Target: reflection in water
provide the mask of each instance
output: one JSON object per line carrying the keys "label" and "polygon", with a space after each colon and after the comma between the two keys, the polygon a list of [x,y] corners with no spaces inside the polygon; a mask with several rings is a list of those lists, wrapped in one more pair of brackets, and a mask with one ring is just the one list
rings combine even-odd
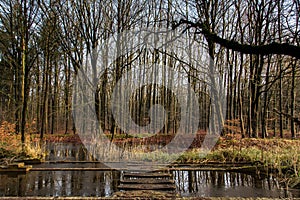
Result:
{"label": "reflection in water", "polygon": [[54,161],[59,160],[79,161],[92,161],[94,160],[91,154],[89,154],[86,148],[82,144],[64,143],[50,143],[46,145],[46,149],[48,149],[48,154],[46,158],[46,160]]}
{"label": "reflection in water", "polygon": [[[109,171],[33,171],[26,174],[12,176],[1,174],[0,177],[0,196],[102,196],[100,197],[109,196],[116,191],[119,183],[120,176],[120,172],[114,171],[113,172]],[[48,153],[46,160],[51,161],[65,160],[72,161],[92,161],[93,157],[89,154],[84,146],[80,144],[66,143],[50,143],[46,146]],[[103,167],[103,165],[94,163],[78,164],[66,163],[68,164],[44,164],[33,166],[40,168],[49,168],[53,167],[64,168],[82,168],[86,167],[90,168],[97,167]]]}
{"label": "reflection in water", "polygon": [[0,196],[102,196],[109,196],[117,190],[117,186],[119,183],[120,172],[111,172],[105,171],[101,172],[89,171],[67,171],[39,172],[35,171],[27,174],[19,175],[13,177],[6,175],[0,175]]}
{"label": "reflection in water", "polygon": [[298,197],[300,194],[300,190],[289,191],[281,189],[277,180],[273,176],[262,178],[257,176],[249,175],[241,173],[230,172],[216,171],[174,171],[173,174],[175,178],[177,190],[183,196],[196,196],[207,197],[211,196],[220,197],[268,197],[272,198],[287,197]]}
{"label": "reflection in water", "polygon": [[[0,175],[0,196],[87,196],[106,197],[111,196],[113,192],[117,191],[117,187],[119,183],[121,173],[117,171],[110,172],[108,171],[66,171],[40,172],[34,171],[23,175],[18,175],[14,177],[6,175]],[[280,189],[278,182],[275,178],[271,177],[267,178],[261,178],[240,173],[228,172],[204,171],[173,171],[175,179],[177,192],[184,196],[211,197],[266,197],[275,198],[282,197],[299,197],[300,190],[288,191]]]}

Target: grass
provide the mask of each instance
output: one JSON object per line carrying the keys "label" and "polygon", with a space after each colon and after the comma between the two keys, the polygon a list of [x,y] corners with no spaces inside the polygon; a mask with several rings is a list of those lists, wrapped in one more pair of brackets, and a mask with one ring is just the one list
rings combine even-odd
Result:
{"label": "grass", "polygon": [[281,169],[282,167],[289,168],[293,171],[294,174],[299,174],[300,166],[300,140],[273,139],[242,139],[238,140],[232,139],[228,140],[221,138],[216,147],[209,153],[204,157],[198,156],[194,154],[202,154],[195,149],[188,151],[183,154],[182,162],[188,162],[194,160],[204,162],[208,161],[229,162],[259,162],[266,166],[269,166],[277,169]]}

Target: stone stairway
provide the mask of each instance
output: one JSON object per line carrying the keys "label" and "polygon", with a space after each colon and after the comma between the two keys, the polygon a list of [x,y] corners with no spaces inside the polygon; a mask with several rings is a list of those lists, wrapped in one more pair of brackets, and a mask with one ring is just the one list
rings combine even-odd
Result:
{"label": "stone stairway", "polygon": [[119,198],[140,199],[173,199],[178,196],[176,192],[176,187],[173,175],[169,168],[162,164],[150,162],[131,162],[126,164],[126,170],[123,170],[121,174],[120,183],[118,186],[119,191],[114,193],[113,197]]}

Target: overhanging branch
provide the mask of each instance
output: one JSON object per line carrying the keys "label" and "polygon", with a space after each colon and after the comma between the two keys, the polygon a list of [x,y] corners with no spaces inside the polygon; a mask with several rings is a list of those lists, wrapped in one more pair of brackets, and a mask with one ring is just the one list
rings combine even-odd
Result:
{"label": "overhanging branch", "polygon": [[269,55],[271,54],[286,55],[294,57],[298,59],[300,59],[300,47],[286,43],[278,43],[274,42],[269,44],[263,45],[254,45],[242,44],[236,41],[232,40],[228,40],[220,37],[215,33],[211,32],[208,27],[206,27],[203,23],[197,22],[193,22],[186,20],[182,19],[178,22],[173,24],[173,29],[175,29],[181,25],[183,25],[183,24],[187,25],[187,29],[194,28],[198,29],[205,37],[205,38],[214,42],[228,49],[230,49],[246,54],[252,54]]}

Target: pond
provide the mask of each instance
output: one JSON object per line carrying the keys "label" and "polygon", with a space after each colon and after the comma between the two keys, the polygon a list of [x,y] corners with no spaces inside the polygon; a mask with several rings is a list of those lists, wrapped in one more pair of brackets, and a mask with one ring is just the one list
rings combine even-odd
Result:
{"label": "pond", "polygon": [[194,197],[260,197],[279,198],[296,197],[300,197],[300,190],[285,190],[281,188],[277,179],[271,175],[267,177],[260,177],[257,175],[252,175],[241,173],[234,172],[214,171],[173,171],[176,183],[176,187],[181,196]]}
{"label": "pond", "polygon": [[0,175],[1,182],[0,185],[0,195],[3,196],[94,196],[99,197],[110,196],[116,189],[118,184],[119,176],[117,172],[97,171],[52,171],[54,172],[46,171],[34,171],[23,175],[11,176],[4,175]]}
{"label": "pond", "polygon": [[[109,170],[105,171],[32,171],[26,174],[0,174],[0,196],[79,196],[108,197],[118,190],[119,181],[122,173],[118,171],[112,171]],[[266,197],[275,198],[300,197],[300,190],[285,190],[281,188],[277,179],[271,175],[266,177],[261,177],[257,175],[252,175],[234,172],[214,171],[173,171],[177,192],[186,197]],[[49,161],[66,160],[81,161],[91,161],[93,160],[82,146],[73,144],[63,144],[59,145],[53,145],[49,146],[50,152],[47,158]],[[100,168],[104,166],[100,163],[57,163],[46,163],[33,166],[39,168],[79,168],[86,167],[91,168],[96,167]]]}

